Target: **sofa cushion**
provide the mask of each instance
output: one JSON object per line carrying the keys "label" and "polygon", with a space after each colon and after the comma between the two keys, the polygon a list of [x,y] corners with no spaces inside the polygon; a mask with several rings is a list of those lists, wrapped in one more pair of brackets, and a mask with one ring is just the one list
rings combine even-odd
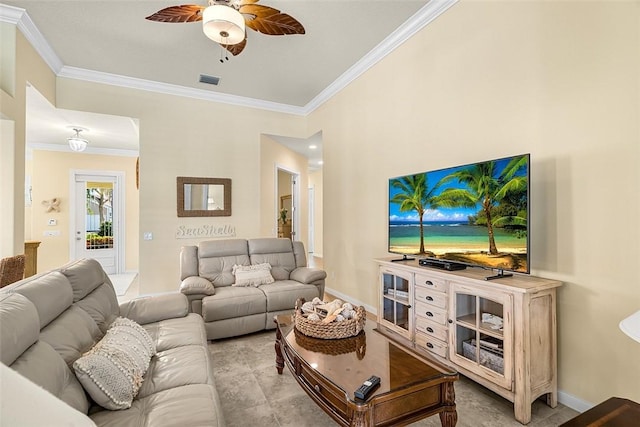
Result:
{"label": "sofa cushion", "polygon": [[[202,316],[205,322],[209,322],[219,320],[238,317],[266,312],[266,301],[265,294],[259,289],[252,287],[235,287],[230,286],[218,288],[216,294],[203,298]],[[266,287],[271,285],[262,285]]]}
{"label": "sofa cushion", "polygon": [[39,323],[37,311],[33,303],[24,296],[17,293],[1,293],[0,298],[0,359],[2,363],[10,366],[14,370],[56,396],[77,410],[84,412],[88,410],[89,404],[85,394],[75,376],[60,355],[49,344],[38,340],[39,334]]}
{"label": "sofa cushion", "polygon": [[297,299],[301,298],[310,301],[319,296],[317,286],[303,284],[293,280],[282,280],[272,284],[259,286],[259,289],[266,295],[266,302],[267,312],[271,312],[285,310],[293,310]]}
{"label": "sofa cushion", "polygon": [[144,328],[155,342],[157,352],[161,352],[170,349],[182,346],[193,345],[202,345],[206,340],[206,334],[201,316],[193,313],[181,318],[174,318],[143,325]]}
{"label": "sofa cushion", "polygon": [[89,406],[89,402],[86,394],[75,375],[71,369],[57,352],[48,344],[42,341],[38,341],[26,350],[11,366],[11,368],[57,397],[70,406],[84,413],[88,412]]}
{"label": "sofa cushion", "polygon": [[45,326],[58,316],[72,304],[73,300],[73,294],[71,285],[65,276],[59,272],[54,271],[48,273],[30,278],[17,283],[11,287],[11,291],[23,295],[33,303],[38,312],[40,328]]}
{"label": "sofa cushion", "polygon": [[74,261],[62,267],[59,271],[67,277],[73,289],[73,298],[74,302],[82,299],[98,287],[104,283],[111,283],[108,277],[97,260],[87,258]]}
{"label": "sofa cushion", "polygon": [[214,386],[206,384],[194,384],[167,390],[134,400],[131,407],[123,411],[100,411],[89,415],[98,426],[105,427],[139,426],[168,427],[202,426],[223,427],[224,423],[218,395]]}
{"label": "sofa cushion", "polygon": [[243,239],[230,239],[228,240],[222,240],[201,242],[198,246],[198,275],[211,281],[216,288],[220,286],[230,286],[235,280],[232,270],[234,265],[250,265],[250,262],[247,247],[247,241]]}
{"label": "sofa cushion", "polygon": [[296,267],[296,260],[293,251],[292,243],[290,239],[282,238],[260,238],[258,239],[252,239],[248,241],[249,247],[249,253],[252,265],[264,263],[269,263],[271,266],[271,274],[276,281],[281,280],[286,280],[290,278],[290,274]]}
{"label": "sofa cushion", "polygon": [[84,298],[74,303],[74,305],[84,310],[94,321],[103,334],[107,331],[114,319],[120,315],[118,303],[114,288],[110,282],[100,285]]}
{"label": "sofa cushion", "polygon": [[273,283],[274,279],[270,272],[271,268],[271,264],[266,263],[248,266],[234,265],[232,271],[235,277],[235,281],[233,286],[252,286],[256,287],[260,285]]}
{"label": "sofa cushion", "polygon": [[40,331],[40,340],[47,342],[60,354],[69,366],[85,352],[92,348],[104,335],[99,329],[97,325],[85,311],[75,305],[73,305],[48,325]]}
{"label": "sofa cushion", "polygon": [[142,385],[136,398],[137,399],[156,393],[173,388],[191,384],[213,384],[213,374],[210,365],[210,356],[208,347],[201,345],[181,346],[157,353],[151,360]]}
{"label": "sofa cushion", "polygon": [[33,303],[23,296],[19,294],[9,293],[4,293],[0,295],[0,361],[6,365],[10,365],[28,348],[38,340],[39,332],[39,321],[37,311]]}
{"label": "sofa cushion", "polygon": [[141,385],[150,363],[151,353],[156,351],[151,344],[151,339],[147,339],[128,323],[116,320],[114,326],[108,330],[103,339],[90,350],[74,362],[73,367],[80,382],[84,388],[97,404],[107,409],[117,410],[129,408]]}

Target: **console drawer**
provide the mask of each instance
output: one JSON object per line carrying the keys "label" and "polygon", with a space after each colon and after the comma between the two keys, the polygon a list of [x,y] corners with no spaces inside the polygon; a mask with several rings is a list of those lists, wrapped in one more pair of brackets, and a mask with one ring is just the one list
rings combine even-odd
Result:
{"label": "console drawer", "polygon": [[319,405],[332,409],[333,412],[339,413],[341,417],[347,418],[347,406],[345,398],[345,393],[327,381],[315,372],[314,369],[300,362],[297,377],[298,382],[306,389],[308,394],[315,396],[314,399]]}
{"label": "console drawer", "polygon": [[416,315],[432,321],[439,324],[446,325],[447,321],[446,310],[427,304],[420,302],[416,302]]}
{"label": "console drawer", "polygon": [[416,330],[419,332],[437,339],[441,341],[446,342],[448,338],[448,330],[447,326],[436,323],[430,320],[426,319],[422,317],[416,317]]}
{"label": "console drawer", "polygon": [[441,292],[447,292],[448,286],[444,280],[436,277],[431,276],[427,274],[415,273],[415,284],[418,286],[422,286],[428,289],[434,289]]}
{"label": "console drawer", "polygon": [[426,335],[421,333],[416,333],[415,339],[415,343],[417,347],[421,349],[435,354],[440,357],[446,358],[447,352],[447,344],[444,342],[432,337]]}
{"label": "console drawer", "polygon": [[447,294],[431,289],[420,286],[415,286],[415,302],[421,302],[439,307],[445,309],[447,306]]}

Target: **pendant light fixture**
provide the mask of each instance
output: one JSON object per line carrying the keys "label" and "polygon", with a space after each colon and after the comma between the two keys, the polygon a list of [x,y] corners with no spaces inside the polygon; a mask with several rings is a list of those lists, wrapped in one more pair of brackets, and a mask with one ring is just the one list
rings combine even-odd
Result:
{"label": "pendant light fixture", "polygon": [[69,146],[73,151],[77,152],[81,152],[85,150],[88,144],[88,141],[80,136],[80,132],[87,131],[87,129],[75,126],[71,128],[77,133],[73,136],[68,138],[67,139]]}
{"label": "pendant light fixture", "polygon": [[219,4],[214,4],[207,7],[203,12],[202,16],[203,26],[203,30],[206,36],[216,42],[225,45],[232,45],[240,43],[245,39],[245,20],[241,13],[233,7]]}

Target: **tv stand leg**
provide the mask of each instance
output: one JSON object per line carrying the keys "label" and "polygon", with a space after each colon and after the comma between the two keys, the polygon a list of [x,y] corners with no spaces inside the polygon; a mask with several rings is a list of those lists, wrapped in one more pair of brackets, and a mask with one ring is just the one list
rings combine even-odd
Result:
{"label": "tv stand leg", "polygon": [[416,259],[412,257],[409,257],[405,254],[404,253],[403,258],[399,259],[392,259],[391,262],[409,261],[414,260]]}
{"label": "tv stand leg", "polygon": [[491,276],[485,277],[485,280],[490,281],[488,280],[493,280],[502,278],[511,277],[514,275],[510,273],[504,273],[504,271],[499,269],[498,274]]}

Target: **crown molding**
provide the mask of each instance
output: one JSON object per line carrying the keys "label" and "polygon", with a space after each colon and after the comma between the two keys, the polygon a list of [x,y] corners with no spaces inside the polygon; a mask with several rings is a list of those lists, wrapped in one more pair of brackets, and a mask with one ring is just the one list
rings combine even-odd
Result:
{"label": "crown molding", "polygon": [[388,36],[368,53],[338,78],[307,104],[304,108],[304,115],[308,115],[339,92],[385,57],[392,52],[407,40],[459,1],[457,0],[431,0],[410,18],[401,26]]}
{"label": "crown molding", "polygon": [[29,143],[27,146],[27,152],[35,150],[47,151],[64,152],[71,154],[79,154],[102,155],[125,157],[139,157],[139,151],[137,150],[115,149],[94,147],[89,146],[83,151],[79,153],[71,150],[68,145],[64,144],[40,143]]}
{"label": "crown molding", "polygon": [[209,101],[244,107],[301,115],[301,107],[227,94],[214,92],[165,83],[131,77],[73,67],[68,66],[64,66],[57,75],[61,77],[87,81],[134,89]]}
{"label": "crown molding", "polygon": [[459,0],[431,0],[402,25],[303,107],[220,93],[125,76],[67,66],[65,66],[29,17],[24,9],[0,4],[0,21],[16,24],[21,31],[58,77],[70,78],[92,82],[197,99],[243,107],[254,108],[302,116],[307,116],[339,92],[415,34],[455,4]]}
{"label": "crown molding", "polygon": [[37,52],[47,64],[55,74],[59,73],[63,66],[62,62],[24,9],[3,4],[0,4],[0,22],[4,22],[16,25],[25,37],[32,45]]}

